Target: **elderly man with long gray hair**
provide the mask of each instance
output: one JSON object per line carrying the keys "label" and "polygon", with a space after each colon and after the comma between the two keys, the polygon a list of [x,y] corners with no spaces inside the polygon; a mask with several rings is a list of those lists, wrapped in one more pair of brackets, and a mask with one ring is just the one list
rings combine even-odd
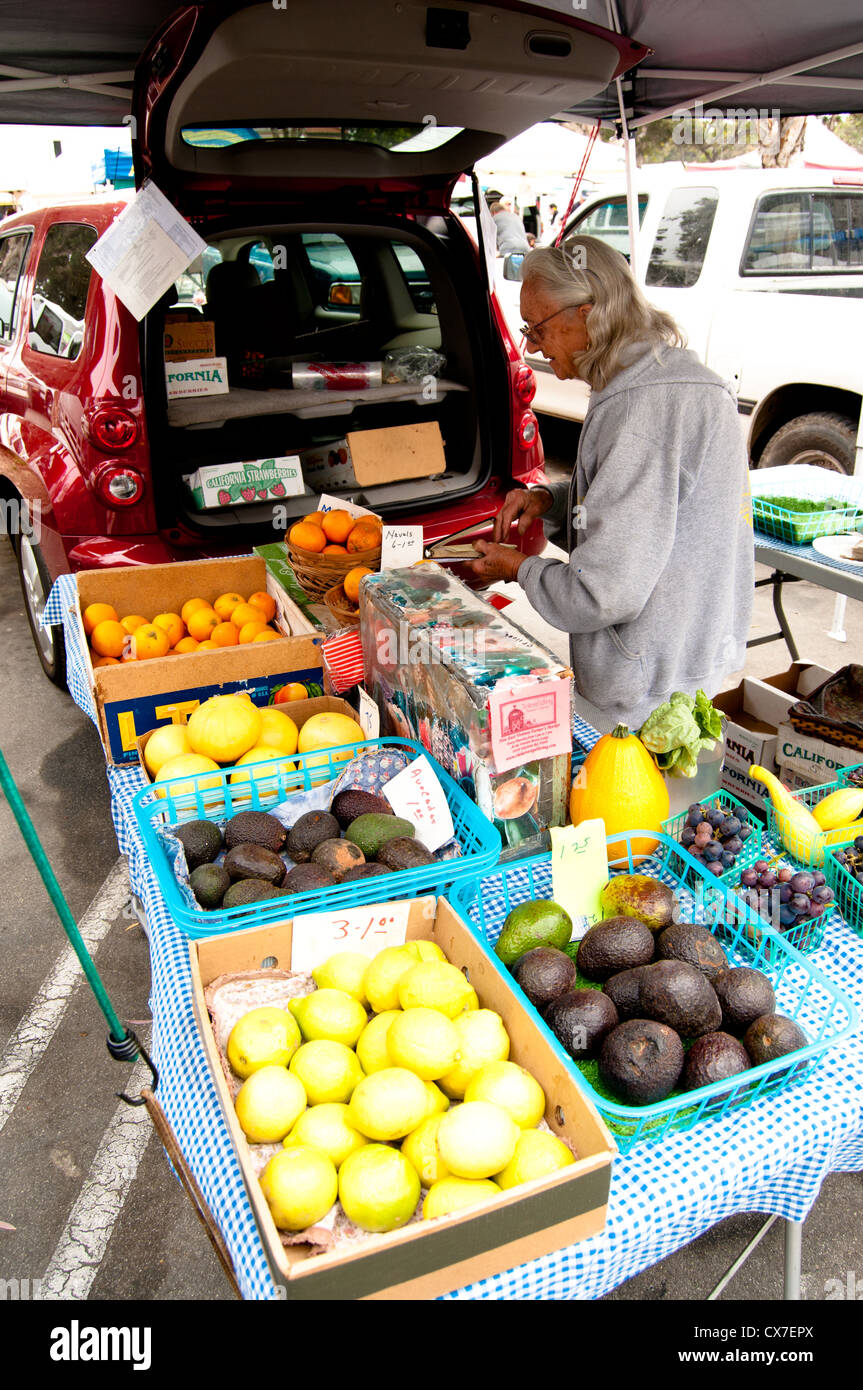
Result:
{"label": "elderly man with long gray hair", "polygon": [[[580,713],[603,732],[622,722],[637,730],[650,711],[676,691],[716,693],[730,673],[743,667],[753,599],[754,555],[746,450],[732,389],[688,350],[674,319],[645,300],[623,256],[597,239],[575,235],[559,247],[537,249],[524,258],[520,301],[527,344],[541,351],[559,380],[581,378],[592,388],[570,483],[509,491],[495,522],[494,542],[478,542],[474,572],[487,579],[517,580],[533,606],[550,624],[568,633]],[[500,545],[516,521],[521,534],[541,516],[548,536],[566,547],[568,560],[527,556]]]}

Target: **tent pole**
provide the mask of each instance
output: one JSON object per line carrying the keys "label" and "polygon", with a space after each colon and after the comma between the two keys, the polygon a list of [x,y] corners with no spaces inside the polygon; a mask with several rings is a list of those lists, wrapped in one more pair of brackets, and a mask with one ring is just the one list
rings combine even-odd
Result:
{"label": "tent pole", "polygon": [[[630,134],[623,94],[622,82],[619,77],[615,79],[620,117],[620,124],[624,141],[627,213],[629,236],[629,263],[633,276],[637,277],[637,238],[640,227],[637,193],[635,187],[636,148],[634,139]],[[616,0],[606,0],[607,12],[610,26],[618,33],[622,32]]]}

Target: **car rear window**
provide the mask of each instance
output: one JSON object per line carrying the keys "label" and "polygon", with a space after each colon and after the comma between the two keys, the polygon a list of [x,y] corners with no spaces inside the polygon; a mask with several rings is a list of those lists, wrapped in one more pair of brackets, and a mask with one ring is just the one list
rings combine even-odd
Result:
{"label": "car rear window", "polygon": [[718,189],[709,187],[696,188],[677,188],[670,193],[657,229],[645,277],[646,285],[679,288],[688,288],[696,284],[701,273],[719,200]]}
{"label": "car rear window", "polygon": [[[630,258],[630,242],[627,206],[625,197],[614,197],[605,200],[589,209],[581,218],[577,218],[567,230],[567,235],[574,233],[593,236],[620,252],[628,259]],[[638,202],[639,226],[643,221],[648,201],[647,196],[640,196]]]}
{"label": "car rear window", "polygon": [[863,269],[863,192],[806,190],[782,190],[763,195],[757,204],[741,266],[742,275],[799,274],[825,274]]}
{"label": "car rear window", "polygon": [[30,235],[29,230],[8,235],[0,240],[0,338],[7,340],[12,339],[17,322],[20,305],[18,290],[20,279]]}
{"label": "car rear window", "polygon": [[34,286],[28,344],[33,351],[74,360],[82,347],[86,303],[92,269],[85,256],[99,237],[94,228],[77,223],[59,223],[51,226],[47,232],[39,258]]}

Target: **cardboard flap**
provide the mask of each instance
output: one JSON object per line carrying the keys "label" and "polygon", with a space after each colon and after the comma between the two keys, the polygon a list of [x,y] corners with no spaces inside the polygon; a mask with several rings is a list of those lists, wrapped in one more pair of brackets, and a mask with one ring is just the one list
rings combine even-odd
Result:
{"label": "cardboard flap", "polygon": [[356,481],[359,486],[370,486],[441,474],[445,471],[446,465],[440,427],[436,421],[417,424],[354,432],[347,435]]}

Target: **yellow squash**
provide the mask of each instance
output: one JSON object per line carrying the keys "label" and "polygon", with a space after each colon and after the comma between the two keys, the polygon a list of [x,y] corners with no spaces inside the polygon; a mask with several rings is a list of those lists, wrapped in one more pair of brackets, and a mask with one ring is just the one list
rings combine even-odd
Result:
{"label": "yellow squash", "polygon": [[825,834],[813,815],[803,804],[796,800],[788,788],[774,775],[756,764],[749,770],[752,778],[766,787],[775,811],[778,831],[783,844],[793,857],[816,868],[821,867],[824,857]]}
{"label": "yellow squash", "polygon": [[[607,834],[638,829],[661,831],[662,821],[669,815],[669,795],[664,779],[642,741],[624,725],[618,725],[611,733],[601,737],[588,755],[574,783],[570,800],[570,813],[573,824],[600,817],[605,823]],[[656,849],[657,841],[641,837],[631,842],[632,852],[636,863]],[[626,841],[617,841],[608,846],[609,861],[626,856]]]}
{"label": "yellow squash", "polygon": [[863,812],[863,789],[851,787],[844,787],[838,789],[813,806],[812,815],[823,831],[829,831],[845,828],[853,832],[853,824]]}

